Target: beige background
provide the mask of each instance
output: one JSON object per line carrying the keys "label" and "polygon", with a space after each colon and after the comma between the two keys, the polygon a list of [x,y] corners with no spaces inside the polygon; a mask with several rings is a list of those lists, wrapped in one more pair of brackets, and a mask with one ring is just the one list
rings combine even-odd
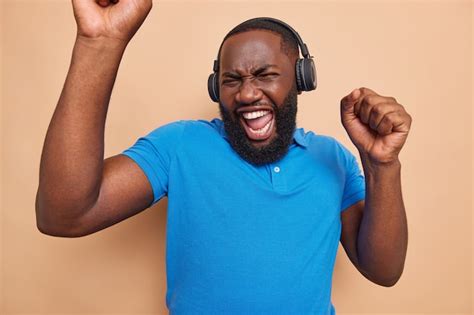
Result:
{"label": "beige background", "polygon": [[[319,82],[318,90],[299,97],[298,125],[318,133],[333,135],[356,153],[339,121],[339,100],[355,87],[368,86],[381,94],[395,96],[413,116],[412,131],[401,156],[403,167],[403,188],[409,226],[409,246],[404,275],[392,289],[378,286],[365,279],[352,265],[340,245],[336,263],[333,286],[333,300],[338,314],[355,313],[473,314],[472,213],[473,101],[473,4],[468,1],[408,1],[348,2],[330,1],[282,2],[240,2],[155,1],[154,8],[126,52],[113,93],[106,126],[106,157],[117,154],[134,143],[138,137],[165,123],[180,119],[210,119],[218,115],[217,107],[207,96],[206,81],[222,37],[235,25],[247,18],[266,15],[283,19],[298,31],[315,57]],[[72,239],[56,238],[41,234],[36,228],[34,202],[38,179],[39,161],[45,134],[67,72],[76,29],[69,1],[4,1],[0,4],[1,104],[1,249],[0,314],[102,313],[167,314],[164,301],[166,288],[164,258],[165,242],[166,200],[126,221],[87,237]]]}

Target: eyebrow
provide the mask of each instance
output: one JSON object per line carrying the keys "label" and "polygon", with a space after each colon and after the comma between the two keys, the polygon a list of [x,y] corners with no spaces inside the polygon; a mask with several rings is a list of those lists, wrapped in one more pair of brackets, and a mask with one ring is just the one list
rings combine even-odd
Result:
{"label": "eyebrow", "polygon": [[[252,71],[254,75],[258,75],[272,67],[278,67],[277,65],[271,64],[266,64],[262,66],[261,66],[256,69]],[[225,72],[221,75],[224,77],[238,78],[242,77],[236,72],[233,72],[232,71],[228,72]]]}

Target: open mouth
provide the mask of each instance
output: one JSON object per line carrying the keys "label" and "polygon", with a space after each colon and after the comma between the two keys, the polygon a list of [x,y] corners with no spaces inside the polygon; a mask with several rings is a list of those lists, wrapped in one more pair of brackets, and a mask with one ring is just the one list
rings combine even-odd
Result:
{"label": "open mouth", "polygon": [[238,113],[240,116],[240,120],[246,132],[248,138],[255,141],[263,141],[269,139],[272,135],[274,131],[274,113],[272,109],[267,107],[256,106],[254,107],[248,107],[239,109]]}

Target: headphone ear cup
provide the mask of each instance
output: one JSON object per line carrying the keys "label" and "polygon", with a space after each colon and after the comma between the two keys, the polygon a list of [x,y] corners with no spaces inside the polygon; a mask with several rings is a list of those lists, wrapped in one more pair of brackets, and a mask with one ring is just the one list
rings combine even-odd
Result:
{"label": "headphone ear cup", "polygon": [[217,102],[219,101],[219,89],[217,79],[217,73],[213,73],[209,76],[208,81],[208,89],[209,95],[212,100],[212,101]]}
{"label": "headphone ear cup", "polygon": [[315,65],[313,60],[309,58],[306,58],[302,60],[301,72],[302,80],[304,87],[303,91],[310,91],[316,89],[317,84],[316,77],[316,72]]}
{"label": "headphone ear cup", "polygon": [[304,91],[302,80],[302,73],[301,66],[303,59],[298,59],[296,63],[295,69],[296,71],[296,82],[298,91]]}
{"label": "headphone ear cup", "polygon": [[315,89],[317,84],[316,79],[316,72],[314,62],[311,58],[302,58],[297,60],[296,67],[296,79],[298,91],[310,91]]}

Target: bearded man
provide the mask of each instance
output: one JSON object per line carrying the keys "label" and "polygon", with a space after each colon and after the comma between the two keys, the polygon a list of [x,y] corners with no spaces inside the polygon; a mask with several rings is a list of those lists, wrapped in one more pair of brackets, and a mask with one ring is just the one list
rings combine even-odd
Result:
{"label": "bearded man", "polygon": [[[339,240],[353,264],[368,280],[383,286],[393,286],[402,274],[407,248],[407,222],[401,193],[399,152],[406,140],[412,119],[394,98],[382,96],[367,88],[357,88],[341,99],[341,121],[360,154],[365,177],[361,172],[355,157],[335,139],[296,127],[297,97],[300,92],[315,89],[315,73],[306,47],[293,29],[281,21],[268,18],[251,19],[233,28],[223,40],[208,86],[211,98],[219,104],[221,119],[177,121],[158,127],[118,155],[103,160],[105,119],[114,81],[125,48],[151,9],[151,1],[113,1],[75,0],[73,4],[78,30],[71,66],[45,141],[41,163],[36,209],[38,229],[45,234],[63,237],[81,237],[104,229],[146,209],[166,196],[168,201],[166,260],[167,280],[166,304],[172,314],[336,314],[331,299],[331,282]],[[305,57],[299,60],[299,47]]]}

